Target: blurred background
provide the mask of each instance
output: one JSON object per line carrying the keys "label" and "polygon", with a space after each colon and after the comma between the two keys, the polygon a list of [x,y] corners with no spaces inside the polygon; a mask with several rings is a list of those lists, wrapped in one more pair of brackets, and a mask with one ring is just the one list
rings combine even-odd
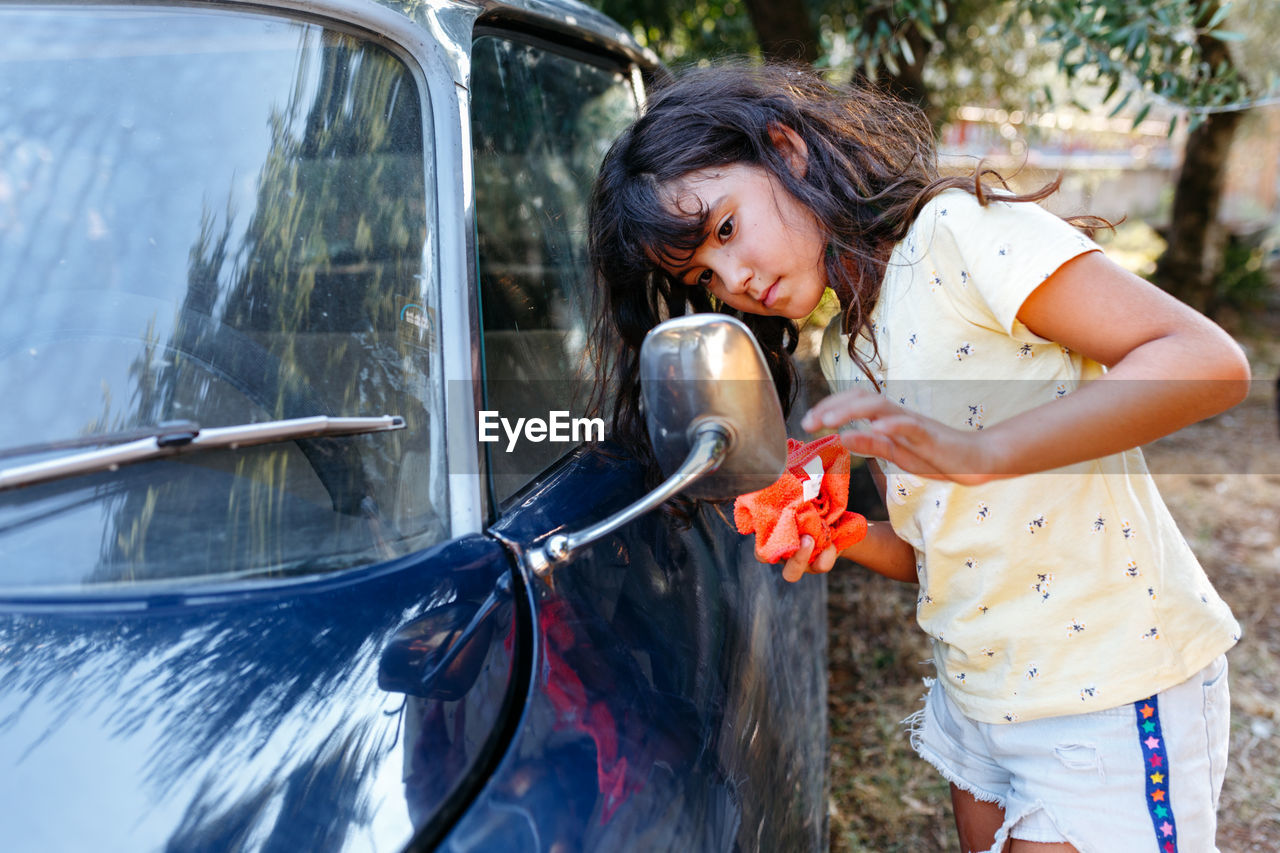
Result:
{"label": "blurred background", "polygon": [[[1219,845],[1223,853],[1280,850],[1280,442],[1276,398],[1280,353],[1280,3],[1267,0],[587,0],[618,20],[672,68],[742,56],[813,64],[838,81],[868,77],[923,107],[937,133],[943,170],[967,171],[984,158],[1019,189],[1038,188],[1061,173],[1062,189],[1044,205],[1061,214],[1095,214],[1120,224],[1095,236],[1114,259],[1222,323],[1245,347],[1254,369],[1253,391],[1241,406],[1144,448],[1150,465],[1181,529],[1244,627],[1244,638],[1230,656],[1233,715],[1231,758],[1220,813]],[[898,722],[918,707],[929,649],[914,621],[915,590],[843,563],[829,577],[831,846],[834,851],[923,851],[956,849],[947,786],[910,748]],[[827,303],[805,323],[800,356],[807,359],[835,305]],[[810,398],[825,393],[810,364]]]}

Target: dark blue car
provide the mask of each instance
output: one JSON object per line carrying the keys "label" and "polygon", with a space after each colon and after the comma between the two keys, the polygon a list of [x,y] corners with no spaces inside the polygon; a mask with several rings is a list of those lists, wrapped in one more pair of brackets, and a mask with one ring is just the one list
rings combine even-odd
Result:
{"label": "dark blue car", "polygon": [[[282,0],[278,2],[0,3],[0,540],[0,848],[9,851],[824,849],[826,725],[825,583],[815,577],[787,586],[710,503],[687,522],[655,505],[642,473],[583,412],[586,325],[584,205],[594,170],[611,138],[633,117],[658,66],[609,19],[563,0]],[[676,369],[645,380],[673,436],[701,411],[675,404]]]}

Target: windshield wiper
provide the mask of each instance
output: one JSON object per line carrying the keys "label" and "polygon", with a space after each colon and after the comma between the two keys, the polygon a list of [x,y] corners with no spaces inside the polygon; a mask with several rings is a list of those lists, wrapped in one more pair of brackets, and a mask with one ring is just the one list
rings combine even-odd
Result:
{"label": "windshield wiper", "polygon": [[58,439],[0,449],[0,459],[5,459],[40,454],[58,450],[70,450],[120,444],[150,437],[158,438],[175,433],[198,431],[200,426],[193,421],[183,420],[162,422],[158,425],[111,432],[93,433],[66,439]]}
{"label": "windshield wiper", "polygon": [[[107,447],[0,470],[0,491],[25,487],[63,478],[99,472],[138,462],[215,449],[228,449],[314,437],[353,435],[405,428],[405,419],[397,414],[371,417],[339,417],[317,416],[204,429],[191,422],[178,423],[147,431],[146,437]],[[110,436],[94,438],[110,441]]]}

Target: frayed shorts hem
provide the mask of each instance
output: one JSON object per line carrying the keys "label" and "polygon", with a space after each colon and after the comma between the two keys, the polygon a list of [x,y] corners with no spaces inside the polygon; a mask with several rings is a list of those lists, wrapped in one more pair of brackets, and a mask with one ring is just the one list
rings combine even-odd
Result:
{"label": "frayed shorts hem", "polygon": [[[993,846],[985,853],[1000,853],[1009,837],[1020,840],[1043,843],[1070,843],[1078,849],[1083,849],[1066,834],[1060,831],[1042,801],[1025,806],[1019,813],[1007,814],[996,834]],[[995,804],[1005,810],[1007,802],[1005,797],[972,784],[952,769],[942,757],[922,743],[913,743],[913,750],[937,771],[948,783],[970,795],[980,802]]]}
{"label": "frayed shorts hem", "polygon": [[1226,763],[1230,708],[1225,657],[1219,657],[1190,679],[1143,701],[1089,713],[1002,724],[979,723],[964,716],[948,697],[944,685],[928,678],[924,707],[903,721],[913,749],[952,785],[980,802],[995,804],[1005,813],[992,850],[998,852],[1008,838],[1045,843],[1069,843],[1082,853],[1152,847],[1162,850],[1215,851],[1216,809]]}

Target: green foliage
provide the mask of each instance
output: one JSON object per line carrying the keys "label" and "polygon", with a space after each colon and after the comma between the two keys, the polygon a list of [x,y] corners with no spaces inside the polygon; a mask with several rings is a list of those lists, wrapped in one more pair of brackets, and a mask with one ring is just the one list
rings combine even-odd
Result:
{"label": "green foliage", "polygon": [[1214,309],[1225,307],[1246,315],[1263,311],[1267,306],[1267,298],[1274,290],[1265,267],[1266,247],[1262,242],[1263,234],[1251,235],[1231,235],[1224,246],[1222,262],[1213,284]]}
{"label": "green foliage", "polygon": [[1192,110],[1193,121],[1210,111],[1245,105],[1257,95],[1221,43],[1241,40],[1243,35],[1222,28],[1232,4],[1215,0],[1155,0],[1141,5],[1121,0],[1021,0],[1040,25],[1042,39],[1060,45],[1057,66],[1068,80],[1105,86],[1104,103],[1113,103],[1113,115],[1125,109],[1137,89],[1149,96],[1135,117],[1135,125],[1145,117],[1153,98]]}
{"label": "green foliage", "polygon": [[[960,105],[973,103],[997,105],[1009,108],[1030,107],[1032,97],[1050,78],[1038,70],[1052,66],[1051,48],[1037,39],[1018,0],[829,0],[821,5],[822,64],[846,75],[858,74],[874,80],[885,80],[903,85],[939,124]],[[910,91],[913,82],[918,91]]]}
{"label": "green foliage", "polygon": [[825,65],[839,65],[842,61],[842,52],[836,45],[847,50],[850,62],[869,78],[878,77],[881,68],[890,75],[899,75],[905,67],[921,64],[927,58],[919,53],[912,41],[930,46],[944,43],[951,30],[946,25],[954,20],[955,0],[836,0],[816,3],[820,13]]}
{"label": "green foliage", "polygon": [[584,0],[589,4],[628,27],[638,42],[654,50],[665,63],[680,63],[727,56],[760,56],[759,42],[742,0]]}
{"label": "green foliage", "polygon": [[[1274,54],[1273,38],[1245,38],[1277,16],[1273,0],[870,0],[798,0],[789,5],[812,20],[818,41],[818,65],[832,69],[837,76],[859,75],[900,84],[938,119],[960,102],[995,103],[1015,109],[1063,99],[1061,79],[1072,89],[1094,85],[1112,113],[1134,115],[1135,125],[1147,116],[1152,104],[1162,102],[1190,115],[1194,125],[1211,112],[1247,107],[1280,88],[1275,72],[1248,77],[1247,68],[1275,68],[1274,61],[1248,62],[1263,41]],[[630,27],[635,35],[668,62],[688,62],[731,54],[759,56],[759,41],[742,0],[588,0],[594,5]]]}

